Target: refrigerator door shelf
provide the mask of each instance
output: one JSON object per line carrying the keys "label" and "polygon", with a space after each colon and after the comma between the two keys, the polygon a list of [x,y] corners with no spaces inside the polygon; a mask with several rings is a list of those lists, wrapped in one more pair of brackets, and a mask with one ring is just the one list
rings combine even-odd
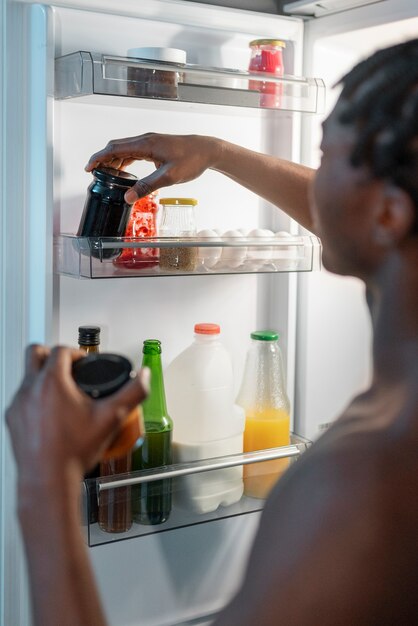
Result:
{"label": "refrigerator door shelf", "polygon": [[[56,237],[54,243],[55,269],[57,273],[77,278],[98,279],[108,278],[222,274],[274,273],[289,272],[310,272],[321,269],[321,242],[316,236],[262,237],[224,237],[217,239],[213,237],[179,238],[117,238],[83,237],[63,234]],[[215,265],[213,253],[216,253]]]}
{"label": "refrigerator door shelf", "polygon": [[[291,434],[291,444],[287,446],[183,463],[96,479],[89,479],[84,481],[82,509],[83,526],[86,542],[90,547],[172,530],[193,525],[261,511],[266,499],[245,496],[245,472],[244,476],[244,494],[240,498],[232,497],[232,504],[228,504],[228,478],[230,474],[231,492],[236,491],[237,471],[242,475],[243,466],[258,467],[257,480],[266,480],[271,486],[280,477],[281,473],[307,449],[312,442],[295,434]],[[129,510],[136,496],[135,491],[147,484],[149,494],[152,490],[152,485],[161,486],[163,482],[169,485],[172,498],[172,508],[167,520],[159,524],[144,524],[133,522],[131,528],[125,532],[107,532],[101,529],[98,523],[89,521],[92,517],[89,508],[92,502],[97,501],[99,507],[112,500],[119,508],[126,506]],[[199,511],[193,505],[193,480],[203,480],[209,476],[209,488],[214,488],[218,479],[226,500],[215,510],[204,512],[201,507]]]}
{"label": "refrigerator door shelf", "polygon": [[252,73],[236,69],[206,67],[190,64],[179,64],[126,57],[119,57],[83,51],[79,51],[55,59],[55,99],[60,100],[76,97],[84,102],[92,101],[97,105],[97,100],[90,97],[95,95],[118,96],[116,104],[130,106],[135,98],[153,99],[216,105],[303,112],[308,113],[320,113],[324,110],[325,96],[325,86],[322,79],[286,75],[280,78],[268,73]]}

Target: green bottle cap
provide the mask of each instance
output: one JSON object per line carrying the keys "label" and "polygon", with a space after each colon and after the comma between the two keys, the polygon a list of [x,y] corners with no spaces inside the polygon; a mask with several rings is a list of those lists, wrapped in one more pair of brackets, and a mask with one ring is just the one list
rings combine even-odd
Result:
{"label": "green bottle cap", "polygon": [[269,330],[261,330],[259,331],[255,331],[250,334],[251,338],[255,340],[264,341],[276,341],[279,339],[279,335],[277,331]]}
{"label": "green bottle cap", "polygon": [[161,354],[162,350],[161,349],[161,343],[159,340],[153,339],[148,339],[150,340],[145,340],[143,346],[143,354]]}

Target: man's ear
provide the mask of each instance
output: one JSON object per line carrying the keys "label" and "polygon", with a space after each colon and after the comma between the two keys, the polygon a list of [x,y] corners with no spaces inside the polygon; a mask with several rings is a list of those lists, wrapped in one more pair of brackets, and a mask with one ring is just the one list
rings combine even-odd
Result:
{"label": "man's ear", "polygon": [[395,246],[408,237],[413,225],[416,211],[412,198],[406,191],[391,183],[385,183],[382,191],[383,196],[381,205],[375,217],[375,239],[377,243],[385,247],[391,247]]}

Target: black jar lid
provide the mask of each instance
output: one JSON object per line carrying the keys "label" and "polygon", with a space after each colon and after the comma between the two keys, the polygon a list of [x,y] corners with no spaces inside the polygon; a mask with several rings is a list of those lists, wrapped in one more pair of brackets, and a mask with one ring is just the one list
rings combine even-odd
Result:
{"label": "black jar lid", "polygon": [[77,384],[86,394],[95,399],[106,397],[116,392],[131,378],[133,369],[130,361],[126,358],[120,355],[108,353],[90,354],[80,359],[73,364],[72,371],[73,377]]}
{"label": "black jar lid", "polygon": [[127,187],[131,187],[137,182],[138,178],[134,175],[128,172],[121,170],[110,168],[101,167],[100,169],[94,169],[93,174],[96,178],[102,182],[115,184]]}

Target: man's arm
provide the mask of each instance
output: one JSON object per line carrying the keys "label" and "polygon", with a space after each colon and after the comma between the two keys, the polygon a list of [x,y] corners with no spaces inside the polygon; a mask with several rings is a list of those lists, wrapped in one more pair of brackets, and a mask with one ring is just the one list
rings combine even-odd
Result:
{"label": "man's arm", "polygon": [[136,160],[145,160],[154,162],[156,170],[140,181],[124,195],[128,203],[133,203],[136,199],[160,188],[189,181],[198,177],[209,168],[218,171],[277,206],[307,229],[312,231],[313,227],[309,209],[309,189],[315,170],[285,160],[255,152],[217,138],[197,135],[173,135],[149,133],[139,136],[111,141],[104,149],[94,154],[90,159],[86,167],[88,172],[101,165],[125,169]]}
{"label": "man's arm", "polygon": [[66,348],[57,348],[51,351],[41,346],[32,346],[27,351],[25,377],[6,415],[18,470],[18,512],[26,551],[32,597],[34,624],[38,626],[105,626],[106,622],[80,529],[79,508],[81,482],[84,474],[97,463],[129,413],[144,399],[148,372],[144,371],[115,394],[102,400],[94,401],[78,389],[70,373],[73,361],[82,357],[84,353]]}

